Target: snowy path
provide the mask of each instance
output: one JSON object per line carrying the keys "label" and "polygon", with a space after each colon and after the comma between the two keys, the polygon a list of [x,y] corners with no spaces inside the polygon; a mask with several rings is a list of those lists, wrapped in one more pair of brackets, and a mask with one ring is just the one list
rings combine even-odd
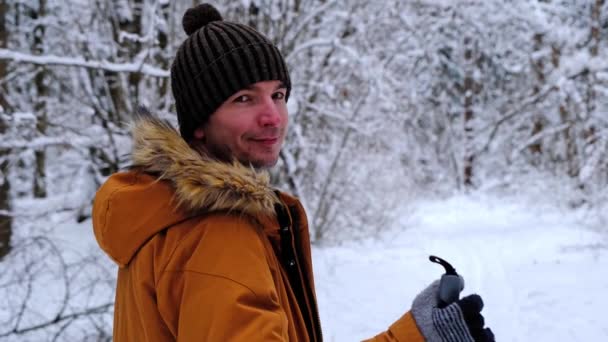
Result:
{"label": "snowy path", "polygon": [[384,236],[381,240],[350,244],[340,247],[313,249],[318,296],[326,341],[353,341],[372,336],[384,329],[408,309],[413,297],[425,286],[443,273],[441,266],[428,262],[428,254],[435,254],[450,261],[465,278],[465,294],[476,292],[482,295],[486,304],[484,315],[497,336],[498,342],[561,341],[608,341],[608,319],[605,314],[608,307],[608,250],[598,234],[577,227],[574,218],[561,213],[527,209],[521,204],[499,203],[460,197],[439,203],[427,203],[420,206],[413,221],[408,222],[410,229],[403,233]]}

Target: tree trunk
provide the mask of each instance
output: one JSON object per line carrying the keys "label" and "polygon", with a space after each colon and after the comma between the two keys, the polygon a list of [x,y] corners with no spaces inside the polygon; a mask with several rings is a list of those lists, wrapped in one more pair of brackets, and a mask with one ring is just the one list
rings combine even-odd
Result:
{"label": "tree trunk", "polygon": [[[113,25],[113,38],[117,48],[116,62],[132,62],[142,48],[142,43],[127,36],[121,36],[121,33],[126,33],[134,36],[141,37],[142,31],[142,22],[143,0],[124,0],[122,6],[129,6],[130,17],[125,17],[118,13],[115,17],[111,18]],[[120,127],[126,122],[125,118],[134,111],[132,103],[139,103],[139,84],[141,80],[141,74],[136,72],[130,73],[126,76],[126,84],[124,84],[124,76],[119,73],[107,71],[104,74],[110,92],[111,102],[114,108],[108,108],[108,111],[111,115],[109,119],[115,124]]]}
{"label": "tree trunk", "polygon": [[[47,108],[47,102],[49,94],[48,88],[46,84],[47,72],[46,67],[41,67],[35,76],[34,81],[37,96],[34,105],[34,109],[37,120],[36,123],[36,130],[39,135],[44,136],[48,125]],[[47,196],[46,185],[46,174],[45,170],[46,160],[46,150],[43,148],[35,151],[35,161],[34,176],[33,193],[35,198],[43,198]],[[45,51],[44,45],[45,33],[45,26],[39,22],[34,28],[33,33],[34,38],[32,49],[33,54],[38,55],[43,55]],[[39,5],[38,12],[33,14],[33,19],[37,19],[43,21],[46,14],[46,0],[39,0]]]}
{"label": "tree trunk", "polygon": [[[600,33],[600,28],[601,24],[600,20],[601,16],[601,11],[604,4],[604,0],[596,0],[591,13],[591,31],[590,29],[591,42],[589,51],[592,58],[597,58],[599,51],[599,46],[601,38]],[[597,83],[597,79],[594,72],[589,72],[587,76],[588,77],[586,103],[588,118],[591,118],[595,113],[597,105],[596,101],[597,95],[595,89]],[[589,131],[584,134],[591,136],[590,142],[596,140],[594,137],[594,133],[595,127],[591,126],[586,129]]]}
{"label": "tree trunk", "polygon": [[[11,251],[12,222],[11,209],[10,190],[10,186],[8,174],[9,168],[9,161],[4,159],[10,155],[10,150],[0,150],[0,261]],[[5,134],[7,126],[2,117],[0,117],[0,136]],[[0,74],[0,80],[5,75]]]}
{"label": "tree trunk", "polygon": [[[592,58],[596,58],[598,56],[601,37],[600,33],[601,19],[601,11],[604,4],[604,0],[595,0],[595,2],[591,12],[591,28],[590,30],[591,42],[589,51]],[[593,72],[589,72],[588,76],[587,91],[587,112],[589,116],[593,115],[596,109],[596,96],[595,87],[597,80]]]}
{"label": "tree trunk", "polygon": [[[563,132],[563,136],[565,143],[565,153],[567,172],[568,175],[573,178],[577,177],[579,173],[579,169],[576,163],[576,147],[574,139],[574,121],[571,117],[568,107],[569,98],[566,96],[561,102],[559,106],[559,112],[561,123],[567,125],[567,127]],[[561,51],[560,48],[554,45],[552,48],[552,64],[555,69],[559,68],[561,55]],[[562,90],[558,87],[558,92]]]}
{"label": "tree trunk", "polygon": [[473,166],[475,158],[474,146],[473,145],[474,135],[473,122],[474,118],[473,97],[475,91],[474,86],[473,72],[472,68],[474,68],[473,55],[473,45],[471,37],[465,37],[464,42],[465,50],[464,54],[465,64],[465,73],[463,89],[464,95],[464,136],[465,140],[463,172],[463,181],[466,189],[473,186],[473,177],[474,173]]}
{"label": "tree trunk", "polygon": [[[0,48],[6,48],[8,40],[8,28],[6,22],[6,18],[8,11],[8,0],[0,0]],[[5,97],[6,91],[5,87],[0,83],[0,106],[3,109],[0,109],[0,114],[2,111],[6,112],[9,107],[9,103]],[[7,74],[7,69],[8,61],[0,59],[0,80],[4,78]]]}
{"label": "tree trunk", "polygon": [[[169,36],[169,24],[171,13],[170,1],[165,3],[161,3],[160,7],[161,15],[166,24],[166,30],[158,30],[157,34],[157,38],[160,50],[156,57],[157,64],[164,70],[169,70],[170,68],[169,58],[167,58],[170,45],[169,44],[170,37]],[[166,99],[170,98],[169,93],[169,86],[170,78],[156,78],[159,99],[158,104],[159,110],[169,111]]]}
{"label": "tree trunk", "polygon": [[[121,29],[126,32],[141,36],[144,34],[142,24],[142,15],[144,4],[144,0],[132,0],[133,20],[121,24]],[[127,102],[138,104],[139,100],[139,85],[142,78],[142,73],[129,73],[128,78],[128,86],[129,88],[127,93],[129,96]],[[142,42],[127,42],[125,48],[129,60],[132,61],[142,50]],[[130,106],[129,111],[133,111],[133,106]]]}
{"label": "tree trunk", "polygon": [[591,37],[592,41],[591,45],[590,52],[593,57],[597,56],[599,51],[600,35],[600,30],[601,22],[600,24],[601,12],[602,8],[604,4],[605,0],[595,0],[595,3],[592,9],[591,18]]}
{"label": "tree trunk", "polygon": [[[12,221],[12,217],[9,215],[11,211],[10,192],[10,186],[8,174],[8,167],[9,163],[6,159],[10,154],[10,150],[6,149],[0,149],[0,260],[9,253],[11,249]],[[8,29],[5,19],[8,12],[8,5],[6,0],[0,0],[0,48],[6,48],[8,40]],[[4,97],[6,90],[4,86],[0,83],[0,116],[0,137],[6,134],[8,128],[3,116],[8,109],[8,103]],[[7,74],[7,61],[0,59],[0,82]]]}
{"label": "tree trunk", "polygon": [[570,177],[574,178],[578,177],[579,171],[576,161],[576,146],[574,140],[573,134],[574,126],[573,120],[570,118],[570,114],[566,106],[568,99],[566,99],[559,107],[560,118],[563,124],[567,124],[568,126],[564,131],[563,135],[565,140],[566,146],[566,154],[567,172]]}
{"label": "tree trunk", "polygon": [[[586,164],[589,160],[593,164],[594,155],[598,152],[598,148],[597,143],[599,139],[595,124],[595,119],[597,108],[597,100],[596,87],[598,84],[598,79],[594,72],[589,71],[586,75],[586,114],[584,119],[588,121],[583,123],[582,135],[584,148],[581,153],[585,159]],[[591,10],[591,24],[590,33],[591,41],[589,51],[591,58],[597,58],[599,53],[601,18],[601,11],[604,4],[604,0],[596,0]],[[580,179],[579,187],[585,188],[585,180]]]}
{"label": "tree trunk", "polygon": [[[533,96],[537,95],[545,82],[545,78],[544,61],[542,57],[538,57],[538,59],[533,61],[532,64],[533,69],[536,76],[536,82],[533,87]],[[543,113],[539,113],[534,116],[531,136],[534,136],[539,133],[544,129],[543,118]],[[529,146],[529,150],[532,154],[532,163],[535,164],[538,160],[537,156],[541,155],[543,151],[541,138]],[[543,43],[544,33],[536,33],[534,36],[534,52],[542,51]]]}

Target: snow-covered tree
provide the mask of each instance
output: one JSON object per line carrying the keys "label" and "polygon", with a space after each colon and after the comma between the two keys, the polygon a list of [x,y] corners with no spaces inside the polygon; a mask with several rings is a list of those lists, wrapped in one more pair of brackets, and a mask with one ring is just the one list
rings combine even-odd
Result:
{"label": "snow-covered tree", "polygon": [[[8,158],[12,151],[6,147],[0,147],[0,261],[10,250],[10,246],[12,231],[11,203],[10,180],[8,176],[8,172],[9,162]],[[6,97],[6,87],[0,82],[0,136],[4,136],[8,129],[8,114],[9,106]],[[0,3],[0,48],[6,48],[8,40],[8,27],[6,18],[9,14],[7,1],[3,0]],[[7,76],[7,61],[0,59],[0,80],[5,80]]]}
{"label": "snow-covered tree", "polygon": [[[330,243],[370,235],[390,225],[396,205],[401,208],[415,197],[481,189],[531,189],[558,184],[568,187],[566,203],[599,208],[607,201],[608,176],[608,6],[604,0],[576,2],[556,0],[470,1],[259,0],[223,1],[215,3],[226,18],[254,26],[269,36],[283,51],[294,83],[289,103],[290,131],[273,178],[276,185],[299,196],[307,209],[315,243]],[[137,0],[95,1],[0,0],[0,243],[0,258],[9,271],[0,280],[0,294],[13,293],[6,317],[0,317],[0,337],[53,335],[76,340],[87,338],[108,339],[112,277],[97,250],[85,255],[66,255],[58,231],[90,226],[90,206],[96,189],[109,175],[129,165],[130,138],[128,124],[138,105],[144,105],[158,115],[176,123],[168,73],[176,49],[186,37],[181,26],[182,14],[197,1]],[[36,295],[22,290],[42,291],[44,282],[59,284],[58,279],[65,281],[54,288],[66,301],[37,316]],[[102,293],[97,301],[76,294]],[[82,271],[84,267],[97,271],[97,275]]]}

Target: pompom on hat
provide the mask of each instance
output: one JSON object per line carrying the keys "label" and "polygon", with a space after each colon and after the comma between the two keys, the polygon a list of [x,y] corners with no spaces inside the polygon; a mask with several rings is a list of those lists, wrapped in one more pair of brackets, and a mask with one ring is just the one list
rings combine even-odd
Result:
{"label": "pompom on hat", "polygon": [[186,11],[182,20],[182,25],[188,37],[179,48],[171,68],[171,84],[177,112],[181,135],[186,141],[190,141],[196,128],[204,124],[220,105],[235,93],[255,83],[263,81],[280,80],[287,89],[286,100],[289,96],[291,85],[288,69],[283,57],[278,49],[268,38],[249,26],[224,20],[218,10],[210,4],[201,4]]}

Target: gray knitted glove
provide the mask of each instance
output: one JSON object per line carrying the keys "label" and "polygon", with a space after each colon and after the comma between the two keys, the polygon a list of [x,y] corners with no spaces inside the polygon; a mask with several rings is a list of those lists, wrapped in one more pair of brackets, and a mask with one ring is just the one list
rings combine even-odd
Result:
{"label": "gray knitted glove", "polygon": [[484,321],[483,317],[480,313],[483,307],[483,302],[478,295],[473,295],[465,297],[443,308],[438,308],[438,297],[439,281],[435,281],[414,299],[411,312],[419,329],[424,336],[427,342],[495,342],[493,332],[488,328],[484,328]]}

